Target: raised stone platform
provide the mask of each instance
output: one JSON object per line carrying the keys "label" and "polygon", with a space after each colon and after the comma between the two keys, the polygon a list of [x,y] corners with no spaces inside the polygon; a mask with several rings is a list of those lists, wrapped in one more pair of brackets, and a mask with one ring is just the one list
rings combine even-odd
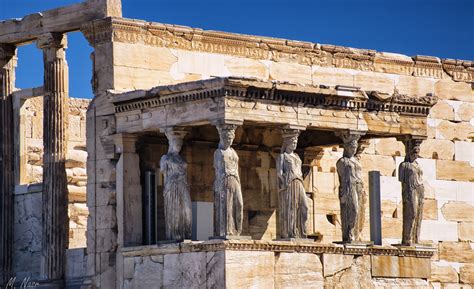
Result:
{"label": "raised stone platform", "polygon": [[430,274],[430,259],[436,250],[428,248],[398,248],[390,246],[357,246],[334,244],[325,244],[291,241],[227,240],[209,240],[211,241],[155,245],[123,248],[121,253],[124,261],[123,276],[124,288],[178,287],[187,288],[281,288],[287,287],[310,288],[332,288],[339,284],[350,286],[356,282],[364,288],[371,288],[383,286],[398,286],[418,288],[428,288],[427,278]]}

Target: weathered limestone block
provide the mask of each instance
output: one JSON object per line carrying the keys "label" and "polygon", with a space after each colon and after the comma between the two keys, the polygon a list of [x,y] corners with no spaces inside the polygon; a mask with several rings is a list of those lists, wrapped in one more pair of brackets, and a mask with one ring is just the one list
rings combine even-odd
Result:
{"label": "weathered limestone block", "polygon": [[447,264],[445,264],[441,262],[432,262],[431,265],[431,274],[430,281],[435,282],[455,282],[455,283],[459,282],[459,276],[455,268]]}
{"label": "weathered limestone block", "polygon": [[354,75],[354,86],[359,87],[363,90],[370,91],[377,91],[390,94],[393,94],[395,86],[395,83],[399,76],[389,74],[374,72],[370,72],[362,71],[364,72],[359,72]]}
{"label": "weathered limestone block", "polygon": [[227,251],[225,254],[225,263],[226,269],[225,276],[225,280],[227,288],[274,288],[275,272],[275,258],[273,252],[237,251]]}
{"label": "weathered limestone block", "polygon": [[441,242],[439,245],[439,256],[440,260],[455,262],[468,263],[474,263],[474,250],[469,242]]}
{"label": "weathered limestone block", "polygon": [[425,197],[424,201],[423,210],[423,220],[437,220],[438,218],[438,209],[437,204],[438,204],[437,200],[433,199],[426,199]]}
{"label": "weathered limestone block", "polygon": [[397,141],[396,138],[382,138],[380,139],[376,139],[375,142],[375,152],[377,155],[394,156],[404,156],[405,154],[405,149],[402,142],[401,141]]}
{"label": "weathered limestone block", "polygon": [[223,269],[225,266],[225,251],[216,251],[214,252],[207,252],[206,261],[206,276],[207,288],[222,288],[226,287],[225,272]]}
{"label": "weathered limestone block", "polygon": [[168,288],[200,288],[206,286],[206,270],[207,256],[206,252],[194,252],[192,253],[170,254],[164,255],[163,282],[163,287]]}
{"label": "weathered limestone block", "polygon": [[324,279],[322,273],[322,266],[318,255],[309,253],[285,253],[283,252],[275,256],[275,288],[309,288],[313,287],[322,288],[324,285]]}
{"label": "weathered limestone block", "polygon": [[450,241],[458,241],[458,235],[457,224],[456,222],[452,222],[432,220],[423,220],[421,226],[420,239],[424,242]]}
{"label": "weathered limestone block", "polygon": [[454,149],[455,153],[454,156],[454,160],[459,161],[465,161],[469,162],[470,166],[474,167],[474,142],[456,141],[454,143]]}
{"label": "weathered limestone block", "polygon": [[474,264],[466,264],[460,268],[460,274],[459,276],[462,283],[474,284]]}
{"label": "weathered limestone block", "polygon": [[474,117],[474,103],[470,103],[462,102],[457,112],[457,116],[458,116],[460,120],[468,122],[472,122],[471,121]]}
{"label": "weathered limestone block", "polygon": [[462,241],[469,241],[473,242],[474,240],[474,222],[461,222],[459,223],[458,224],[458,228],[459,240]]}
{"label": "weathered limestone block", "polygon": [[133,67],[123,66],[114,66],[112,74],[114,75],[114,88],[117,90],[126,90],[149,89],[158,85],[163,84],[172,84],[176,82],[168,71],[153,70]]}
{"label": "weathered limestone block", "polygon": [[76,168],[74,167],[84,168],[86,167],[87,157],[87,152],[82,150],[69,150],[67,153],[66,168]]}
{"label": "weathered limestone block", "polygon": [[353,260],[354,262],[354,255],[332,254],[323,254],[322,256],[323,270],[324,277],[332,276],[333,275],[352,266]]}
{"label": "weathered limestone block", "polygon": [[221,54],[198,52],[195,51],[177,50],[177,58],[178,56],[177,69],[179,73],[182,73],[189,74],[189,73],[202,75],[202,76],[207,78],[210,76],[227,76],[231,75],[225,66],[225,58],[227,57]]}
{"label": "weathered limestone block", "polygon": [[469,83],[461,82],[457,82],[450,79],[443,79],[437,81],[434,86],[435,90],[434,92],[439,98],[457,100],[470,102],[474,101],[474,94],[471,86]]}
{"label": "weathered limestone block", "polygon": [[313,167],[313,192],[316,191],[319,193],[328,194],[335,194],[337,190],[338,185],[338,181],[337,176],[335,173],[325,172],[319,172],[317,171],[317,167]]}
{"label": "weathered limestone block", "polygon": [[463,141],[465,140],[469,140],[471,136],[470,136],[473,130],[473,126],[468,122],[463,121],[459,122],[453,122],[446,120],[441,120],[436,127],[436,138],[438,139],[455,140],[459,140]]}
{"label": "weathered limestone block", "polygon": [[354,76],[357,72],[352,70],[346,69],[341,69],[325,67],[316,66],[312,66],[313,85],[323,85],[334,86],[339,85],[354,86]]}
{"label": "weathered limestone block", "polygon": [[407,289],[433,289],[427,281],[423,279],[413,278],[407,278],[403,279],[399,278],[376,278],[378,279],[374,279],[373,285],[374,283],[375,288]]}
{"label": "weathered limestone block", "polygon": [[464,202],[448,202],[442,206],[441,211],[445,219],[449,221],[462,221],[466,222],[473,221],[474,219],[474,206],[470,204],[468,204]]}
{"label": "weathered limestone block", "polygon": [[69,202],[86,202],[86,187],[82,186],[69,185],[67,186],[68,192],[68,198]]}
{"label": "weathered limestone block", "polygon": [[173,54],[169,48],[148,46],[140,43],[129,44],[117,42],[114,43],[113,57],[114,65],[139,68],[169,72],[172,66],[177,60],[177,56]]}
{"label": "weathered limestone block", "polygon": [[395,175],[395,160],[392,158],[394,157],[375,155],[370,155],[365,154],[361,155],[361,164],[364,171],[372,170],[376,170],[380,171],[381,175],[384,176],[391,176]]}
{"label": "weathered limestone block", "polygon": [[[148,257],[144,257],[126,258],[124,264],[127,264],[127,267],[124,266],[124,277],[133,277],[124,281],[124,288],[137,289],[159,288],[163,287],[164,276],[163,275],[164,271],[164,267],[163,262],[155,262],[149,255]],[[130,266],[134,269],[131,273],[130,271]],[[180,286],[176,283],[177,288]]]}
{"label": "weathered limestone block", "polygon": [[454,156],[455,149],[454,144],[451,140],[433,139],[427,139],[422,142],[420,149],[420,157],[425,158],[439,159],[448,160],[452,160]]}
{"label": "weathered limestone block", "polygon": [[445,180],[463,181],[470,182],[474,181],[474,168],[468,163],[470,162],[462,161],[438,160],[436,164],[436,174],[438,179]]}
{"label": "weathered limestone block", "polygon": [[293,63],[273,62],[270,65],[270,79],[275,80],[281,81],[285,81],[302,84],[312,84],[312,75],[310,66]]}
{"label": "weathered limestone block", "polygon": [[412,76],[408,76],[400,75],[397,83],[396,84],[396,88],[400,94],[405,94],[417,96],[423,96],[429,93],[434,93],[435,90],[434,85],[434,80]]}
{"label": "weathered limestone block", "polygon": [[354,258],[352,265],[348,268],[338,272],[332,276],[325,278],[325,284],[324,288],[361,288],[374,288],[373,281],[371,275],[371,263],[370,256],[360,256]]}
{"label": "weathered limestone block", "polygon": [[399,214],[399,218],[382,218],[382,227],[383,237],[386,238],[400,239],[402,235],[402,229],[403,221],[401,217],[401,212],[396,212]]}
{"label": "weathered limestone block", "polygon": [[453,106],[452,106],[445,100],[440,100],[431,108],[429,116],[430,117],[434,119],[451,120],[455,120],[455,115]]}
{"label": "weathered limestone block", "polygon": [[41,192],[16,195],[14,197],[14,204],[13,235],[12,268],[18,279],[31,275],[39,278],[40,271],[42,222],[41,218],[42,206],[42,196]]}
{"label": "weathered limestone block", "polygon": [[372,277],[382,277],[405,278],[430,278],[430,259],[428,258],[405,257],[393,256],[381,256],[371,255],[372,269]]}
{"label": "weathered limestone block", "polygon": [[257,60],[237,57],[232,57],[234,58],[229,58],[225,60],[225,66],[232,76],[253,77],[264,80],[267,80],[269,76],[269,71],[266,65],[262,62]]}

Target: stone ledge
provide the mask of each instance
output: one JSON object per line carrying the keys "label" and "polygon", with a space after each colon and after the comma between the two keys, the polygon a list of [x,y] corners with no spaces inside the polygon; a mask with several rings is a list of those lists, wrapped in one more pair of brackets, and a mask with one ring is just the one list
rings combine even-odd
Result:
{"label": "stone ledge", "polygon": [[409,247],[377,246],[373,245],[363,246],[359,245],[355,246],[348,244],[344,245],[340,244],[328,244],[312,243],[293,241],[273,241],[251,240],[212,240],[210,241],[194,241],[186,243],[179,243],[155,245],[139,246],[122,248],[122,253],[125,257],[144,256],[193,252],[226,251],[261,251],[284,252],[295,252],[302,253],[325,254],[364,255],[391,256],[425,258],[428,259],[432,257],[437,250],[429,247]]}

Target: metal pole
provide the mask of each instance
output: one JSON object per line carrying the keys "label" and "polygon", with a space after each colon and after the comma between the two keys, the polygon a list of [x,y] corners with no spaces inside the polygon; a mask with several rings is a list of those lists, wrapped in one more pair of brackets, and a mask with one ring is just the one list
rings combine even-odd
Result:
{"label": "metal pole", "polygon": [[376,245],[382,245],[382,240],[381,217],[380,182],[380,171],[369,171],[369,191],[370,213],[370,233],[371,241]]}

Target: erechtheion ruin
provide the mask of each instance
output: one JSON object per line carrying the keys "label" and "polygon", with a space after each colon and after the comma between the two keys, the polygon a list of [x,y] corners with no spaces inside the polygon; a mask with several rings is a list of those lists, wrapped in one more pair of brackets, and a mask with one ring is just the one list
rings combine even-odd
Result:
{"label": "erechtheion ruin", "polygon": [[[425,56],[411,56],[361,49],[215,31],[122,18],[120,0],[93,0],[0,22],[0,116],[1,284],[7,288],[24,285],[41,288],[474,288],[474,62]],[[93,49],[93,100],[68,98],[67,32],[81,31]],[[44,86],[20,90],[14,86],[18,46],[33,42],[44,54]]]}

